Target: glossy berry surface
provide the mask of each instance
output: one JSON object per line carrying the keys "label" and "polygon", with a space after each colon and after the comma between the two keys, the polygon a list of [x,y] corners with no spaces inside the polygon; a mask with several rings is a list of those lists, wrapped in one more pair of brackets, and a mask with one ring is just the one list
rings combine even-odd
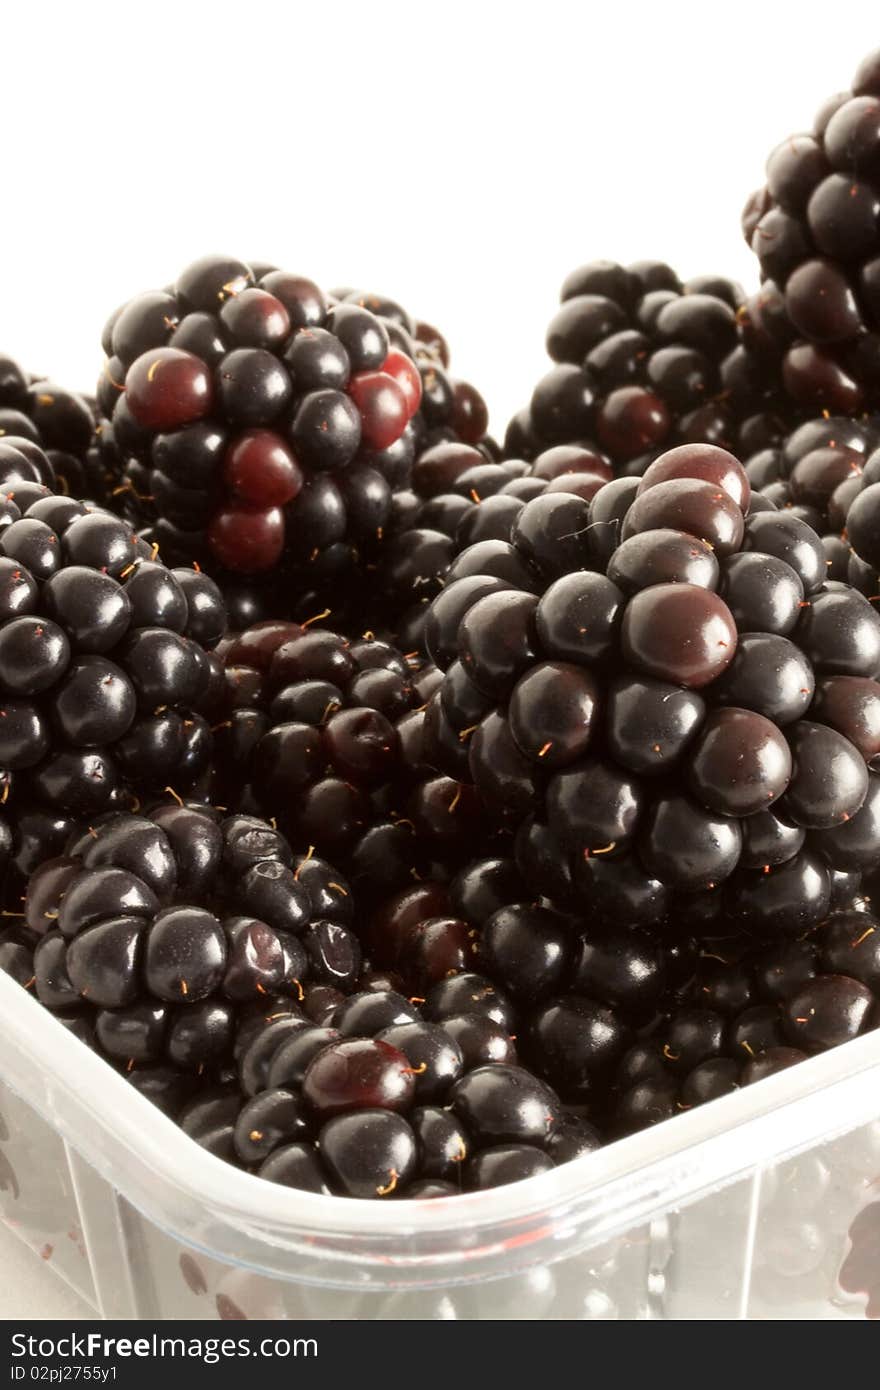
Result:
{"label": "glossy berry surface", "polygon": [[[203,711],[218,668],[209,653],[225,629],[227,612],[216,584],[194,571],[171,570],[160,563],[127,522],[98,507],[61,498],[40,499],[29,504],[21,497],[25,511],[0,536],[0,697],[3,703],[0,757],[9,780],[5,799],[20,812],[39,805],[73,817],[124,809],[133,793],[155,793],[172,784],[186,794],[208,773],[213,738]],[[27,569],[24,553],[36,568]]]}
{"label": "glossy berry surface", "polygon": [[[530,918],[576,906],[607,927],[622,918],[635,926],[697,910],[684,894],[707,893],[706,912],[773,931],[816,922],[830,903],[831,871],[860,872],[880,846],[870,765],[873,684],[826,686],[825,682],[873,682],[880,625],[871,605],[851,587],[826,577],[825,549],[810,524],[790,512],[754,510],[751,479],[733,455],[714,445],[688,443],[658,457],[631,487],[621,478],[602,484],[589,500],[567,498],[581,521],[553,547],[564,491],[526,500],[511,530],[500,589],[475,566],[457,579],[455,561],[441,596],[433,602],[424,630],[445,673],[439,697],[444,754],[450,768],[515,832],[520,872],[550,902],[537,908],[513,903],[483,923],[482,950],[493,976],[518,997],[544,998],[563,986],[570,959],[565,923],[551,915],[540,930]],[[559,450],[560,458],[540,463],[562,485],[573,450]],[[447,613],[458,618],[455,648],[445,632]],[[617,541],[604,537],[604,517],[615,516]]]}
{"label": "glossy berry surface", "polygon": [[[730,280],[699,278],[683,283],[669,266],[645,262],[628,267],[597,261],[575,269],[562,284],[560,307],[548,328],[546,346],[554,365],[536,385],[528,407],[512,418],[505,441],[507,456],[532,459],[546,451],[572,445],[589,451],[620,474],[642,475],[655,457],[679,444],[735,448],[752,423],[772,418],[783,392],[778,368],[768,370],[739,322],[745,293]],[[725,486],[724,470],[712,464],[702,472],[684,474],[687,478]],[[671,463],[657,483],[681,478]],[[732,496],[733,502],[748,505],[748,495]]]}
{"label": "glossy berry surface", "polygon": [[[879,249],[876,212],[880,190],[875,148],[880,98],[875,87],[861,82],[870,61],[857,72],[852,90],[837,98],[830,119],[823,109],[812,132],[795,135],[771,152],[766,167],[767,185],[751,199],[743,217],[743,231],[759,261],[775,318],[784,322],[781,366],[786,389],[793,398],[818,414],[822,410],[854,415],[877,399],[877,373],[872,367],[871,338],[878,326],[877,270]],[[763,328],[760,301],[755,304],[755,337],[760,340]]]}

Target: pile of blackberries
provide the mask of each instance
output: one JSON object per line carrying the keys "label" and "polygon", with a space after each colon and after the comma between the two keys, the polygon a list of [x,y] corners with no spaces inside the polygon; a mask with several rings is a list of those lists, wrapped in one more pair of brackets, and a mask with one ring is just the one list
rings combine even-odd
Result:
{"label": "pile of blackberries", "polygon": [[751,297],[721,276],[684,280],[660,262],[586,264],[567,277],[546,341],[553,364],[497,448],[480,393],[451,375],[444,337],[391,299],[347,288],[331,292],[274,266],[209,255],[189,266],[171,287],[131,299],[104,329],[105,371],[94,403],[0,363],[0,967],[204,1148],[253,1175],[310,1192],[376,1200],[448,1197],[540,1175],[637,1130],[723,1096],[880,1026],[880,418],[880,162],[880,57],[872,57],[808,135],[779,146],[745,219],[765,279]]}

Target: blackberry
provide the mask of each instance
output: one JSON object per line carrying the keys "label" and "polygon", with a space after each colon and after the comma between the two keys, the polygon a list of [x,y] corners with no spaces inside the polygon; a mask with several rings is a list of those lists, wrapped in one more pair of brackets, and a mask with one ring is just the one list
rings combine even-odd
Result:
{"label": "blackberry", "polygon": [[[880,513],[880,437],[876,425],[876,417],[867,422],[845,421],[837,432],[840,442],[836,444],[838,470],[842,471],[842,453],[846,451],[849,474],[834,490],[827,504],[827,528],[831,534],[825,537],[832,577],[850,582],[871,600],[876,601],[879,587],[880,545],[877,534],[878,517]],[[831,459],[830,448],[818,451]],[[816,422],[815,427],[818,434],[825,422]]]}
{"label": "blackberry", "polygon": [[26,373],[12,358],[0,354],[0,435],[4,444],[23,445],[40,469],[40,480],[56,490],[72,497],[87,497],[96,502],[108,503],[116,479],[107,468],[95,422],[95,403],[44,378]]}
{"label": "blackberry", "polygon": [[604,1094],[616,1063],[638,1030],[653,1022],[672,992],[691,976],[696,949],[688,937],[671,943],[667,926],[654,933],[625,924],[602,930],[536,902],[513,860],[495,857],[468,864],[444,891],[439,884],[423,884],[398,895],[375,913],[368,937],[372,956],[403,971],[409,989],[414,984],[405,967],[412,945],[426,925],[452,910],[470,929],[475,951],[472,967],[419,987],[427,1017],[451,1032],[468,1063],[517,1062],[544,1077],[566,1102],[604,1110]]}
{"label": "blackberry", "polygon": [[353,904],[350,889],[338,871],[313,856],[295,856],[288,842],[267,822],[239,814],[225,818],[201,805],[168,801],[145,814],[115,813],[75,835],[63,857],[46,862],[30,877],[24,907],[24,927],[34,942],[34,989],[41,1002],[52,1010],[85,1010],[93,1024],[99,1050],[115,1065],[132,1069],[164,1065],[219,1076],[231,1063],[237,1040],[241,1046],[270,1019],[306,1025],[298,1006],[306,984],[331,982],[345,992],[352,990],[361,970],[361,949],[352,928]]}
{"label": "blackberry", "polygon": [[4,767],[5,798],[17,814],[17,865],[26,873],[47,850],[52,854],[73,820],[123,808],[130,794],[154,791],[172,783],[183,791],[194,788],[207,771],[211,755],[211,733],[200,711],[220,671],[206,649],[216,644],[225,627],[225,609],[216,584],[194,571],[168,571],[122,519],[93,506],[50,494],[33,501],[7,502],[7,524],[0,535],[0,684],[3,708],[0,723],[0,765]]}
{"label": "blackberry", "polygon": [[[441,746],[466,745],[470,778],[482,799],[516,835],[520,868],[561,911],[589,911],[598,925],[653,923],[664,916],[704,909],[767,934],[802,932],[829,912],[833,871],[858,872],[870,867],[880,845],[868,713],[880,662],[880,619],[864,595],[826,578],[825,552],[815,531],[788,512],[750,511],[750,482],[734,457],[710,445],[686,445],[653,463],[616,516],[617,543],[609,552],[603,532],[604,485],[589,502],[571,493],[545,494],[524,504],[511,532],[511,566],[503,587],[480,590],[479,573],[449,583],[432,607],[425,629],[429,653],[448,671],[425,716]],[[852,706],[832,683],[852,679],[870,682]]]}
{"label": "blackberry", "polygon": [[[383,621],[392,629],[420,642],[428,604],[456,572],[456,556],[478,543],[495,556],[495,569],[503,579],[503,558],[512,527],[526,500],[545,491],[550,480],[528,474],[528,466],[523,461],[488,462],[484,452],[463,442],[442,441],[429,447],[415,459],[409,488],[397,495],[388,543],[377,568],[376,583]],[[597,487],[612,474],[605,464],[597,460],[591,474]],[[581,451],[572,451],[570,472],[587,470],[585,462],[580,470]]]}
{"label": "blackberry", "polygon": [[326,1027],[288,1018],[270,1022],[255,1035],[238,1059],[239,1083],[244,1095],[198,1114],[195,1128],[189,1111],[183,1118],[193,1136],[216,1151],[218,1143],[217,1110],[221,1108],[223,1155],[268,1179],[309,1190],[370,1198],[422,1196],[425,1183],[441,1183],[437,1196],[514,1180],[508,1164],[499,1164],[492,1155],[508,1144],[524,1155],[515,1168],[522,1177],[598,1147],[600,1140],[596,1131],[568,1114],[550,1086],[519,1066],[502,1063],[469,1063],[446,1020],[427,1022],[405,999],[381,993],[353,995],[337,1008]]}
{"label": "blackberry", "polygon": [[20,986],[27,989],[34,988],[34,938],[27,930],[17,926],[8,926],[0,932],[0,969],[11,977]]}
{"label": "blackberry", "polygon": [[822,107],[812,131],[791,137],[775,148],[767,163],[767,185],[750,199],[743,217],[744,236],[759,260],[765,285],[746,312],[752,325],[746,336],[780,367],[786,391],[802,407],[852,415],[880,399],[880,359],[877,352],[877,331],[880,326],[880,235],[877,230],[877,212],[880,207],[880,174],[875,150],[880,126],[880,96],[876,54],[862,62],[849,93]]}
{"label": "blackberry", "polygon": [[560,308],[547,330],[547,349],[556,366],[537,384],[529,406],[512,420],[504,443],[507,456],[533,458],[549,446],[580,445],[618,473],[641,474],[656,455],[674,445],[700,441],[735,449],[745,440],[775,438],[788,417],[777,385],[744,344],[738,318],[744,296],[740,287],[727,280],[702,277],[683,283],[669,266],[647,261],[627,268],[608,262],[594,262],[572,272],[563,283]]}
{"label": "blackberry", "polygon": [[221,257],[206,257],[184,270],[171,290],[138,296],[117,313],[105,330],[106,368],[98,397],[107,447],[121,458],[124,474],[122,505],[174,561],[197,560],[219,579],[242,616],[306,616],[331,602],[334,609],[357,605],[357,588],[378,556],[390,525],[393,497],[407,482],[416,447],[429,438],[484,433],[486,412],[473,389],[446,381],[447,406],[435,400],[443,372],[431,343],[417,343],[413,321],[389,301],[349,294],[343,299],[326,295],[312,282],[283,270]]}
{"label": "blackberry", "polygon": [[870,597],[875,593],[873,564],[880,559],[880,551],[874,538],[873,515],[878,505],[871,490],[880,468],[877,427],[868,419],[858,420],[828,414],[802,423],[787,436],[751,455],[744,464],[752,485],[776,505],[810,524],[822,537],[829,579],[852,583]]}
{"label": "blackberry", "polygon": [[704,944],[694,976],[650,1027],[648,1037],[630,1049],[618,1063],[606,1101],[612,1131],[625,1133],[707,1102],[794,1065],[811,1054],[836,1046],[880,1025],[880,925],[865,900],[856,898],[799,938],[767,947],[746,934]]}
{"label": "blackberry", "polygon": [[[266,621],[224,643],[225,687],[215,721],[217,795],[226,804],[248,806],[278,819],[282,829],[343,865],[367,905],[412,881],[412,872],[449,876],[448,867],[482,832],[474,792],[451,775],[434,771],[424,709],[428,693],[440,677],[415,654],[406,655],[371,634],[355,642],[329,630]],[[466,943],[448,959],[452,969]]]}

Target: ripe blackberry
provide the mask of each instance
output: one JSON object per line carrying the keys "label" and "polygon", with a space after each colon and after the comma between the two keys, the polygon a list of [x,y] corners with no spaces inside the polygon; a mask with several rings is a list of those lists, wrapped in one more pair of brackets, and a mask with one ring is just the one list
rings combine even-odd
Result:
{"label": "ripe blackberry", "polygon": [[107,470],[96,431],[95,403],[44,378],[26,373],[12,358],[0,354],[0,435],[4,444],[36,446],[34,457],[41,472],[40,480],[59,492],[76,497],[86,497],[95,502],[107,502],[116,480]]}
{"label": "ripe blackberry", "polygon": [[828,528],[833,534],[825,540],[832,562],[832,572],[835,578],[845,578],[874,602],[879,588],[880,546],[877,529],[880,516],[880,437],[873,419],[866,424],[846,421],[847,429],[838,431],[847,449],[852,454],[850,475],[833,493],[828,506]]}
{"label": "ripe blackberry", "polygon": [[423,705],[440,676],[414,655],[407,656],[371,635],[354,642],[330,630],[266,621],[224,643],[225,687],[215,718],[217,795],[223,803],[249,807],[277,819],[283,830],[343,865],[367,904],[412,881],[413,871],[434,875],[484,833],[472,788],[432,769]]}
{"label": "ripe blackberry", "polygon": [[581,445],[619,473],[640,474],[655,456],[673,445],[700,441],[735,449],[746,440],[775,438],[787,416],[777,419],[780,403],[775,383],[744,344],[737,317],[744,297],[740,287],[721,278],[699,277],[683,284],[668,266],[648,261],[626,268],[609,262],[593,262],[572,272],[563,283],[560,308],[547,330],[547,349],[556,366],[537,384],[529,407],[514,417],[508,429],[504,451],[510,457],[532,458],[548,446]]}
{"label": "ripe blackberry", "polygon": [[743,233],[759,260],[765,282],[759,296],[748,306],[746,340],[763,349],[767,357],[780,363],[786,392],[803,408],[853,414],[880,399],[880,359],[877,348],[880,319],[880,234],[876,225],[880,199],[880,169],[875,155],[880,122],[880,85],[877,80],[877,59],[875,54],[861,63],[850,92],[821,108],[812,131],[788,138],[773,151],[767,163],[767,185],[750,199],[743,216]]}
{"label": "ripe blackberry", "polygon": [[225,628],[225,608],[214,582],[195,572],[167,570],[122,519],[95,507],[49,493],[31,500],[34,483],[6,479],[9,492],[0,539],[0,756],[7,802],[16,811],[18,866],[26,873],[47,851],[53,854],[74,818],[94,816],[125,805],[125,795],[173,786],[189,791],[207,770],[211,754],[211,732],[200,712],[219,671],[206,649],[215,646]]}
{"label": "ripe blackberry", "polygon": [[[195,559],[219,579],[240,610],[238,626],[278,611],[304,618],[330,602],[336,610],[352,605],[366,569],[374,563],[390,524],[393,495],[407,482],[417,442],[461,428],[470,436],[485,423],[471,388],[448,382],[430,344],[415,346],[413,321],[389,301],[369,299],[384,311],[375,314],[350,293],[343,299],[326,295],[312,282],[282,270],[208,256],[184,270],[171,290],[137,296],[109,321],[104,340],[107,362],[97,401],[107,424],[101,430],[124,464],[123,504],[140,525],[147,522],[165,557],[185,562]],[[431,403],[443,376],[450,401]]]}
{"label": "ripe blackberry", "polygon": [[625,1133],[712,1100],[789,1067],[809,1055],[839,1045],[880,1024],[880,925],[863,899],[850,899],[845,908],[828,916],[803,937],[767,947],[748,934],[704,943],[695,973],[651,1027],[647,1038],[633,1046],[619,1062],[608,1099],[611,1130]]}
{"label": "ripe blackberry", "polygon": [[[373,915],[368,938],[371,956],[402,972],[409,988],[425,996],[424,1013],[452,1033],[470,1065],[500,1062],[527,1066],[546,1079],[567,1103],[590,1105],[590,1113],[604,1113],[606,1088],[617,1062],[637,1031],[653,1021],[671,993],[691,977],[696,950],[687,936],[671,942],[669,926],[653,933],[623,924],[614,929],[597,929],[535,900],[535,888],[510,859],[495,857],[468,864],[444,890],[440,885],[424,883],[397,895]],[[416,981],[406,972],[413,946],[430,926],[446,925],[456,918],[470,929],[474,964],[448,977]]]}
{"label": "ripe blackberry", "polygon": [[[870,420],[855,420],[827,414],[797,426],[788,436],[760,449],[746,459],[745,468],[753,487],[774,503],[776,507],[790,512],[813,527],[821,535],[826,554],[828,578],[850,582],[867,592],[872,579],[868,571],[870,553],[880,559],[880,548],[871,542],[871,497],[855,506],[862,490],[870,487],[878,474],[878,464],[871,464],[878,445],[878,433]],[[851,554],[857,541],[865,552],[861,562]],[[849,513],[853,512],[851,536]]]}
{"label": "ripe blackberry", "polygon": [[[525,877],[562,910],[590,911],[598,925],[653,923],[667,914],[707,910],[769,934],[795,933],[822,919],[831,905],[832,872],[869,868],[880,847],[880,824],[866,721],[880,662],[880,618],[865,598],[849,586],[826,582],[825,554],[816,532],[787,512],[751,511],[749,479],[732,455],[708,445],[686,445],[659,458],[618,505],[619,479],[592,497],[547,493],[525,504],[512,528],[506,579],[483,590],[478,564],[434,601],[425,629],[429,653],[448,671],[425,716],[441,747],[466,746],[470,776],[482,800],[517,834],[517,854]],[[833,682],[847,679],[870,683],[848,714]],[[607,546],[604,492],[613,490],[615,545]]]}
{"label": "ripe blackberry", "polygon": [[[383,623],[406,640],[420,645],[428,605],[456,572],[456,556],[478,543],[487,555],[503,555],[513,525],[525,501],[544,492],[549,480],[528,474],[528,466],[520,460],[489,462],[481,450],[465,443],[445,441],[430,446],[415,458],[409,488],[396,496],[388,542],[377,568],[376,585]],[[596,486],[612,475],[606,464],[595,461]],[[573,450],[570,473],[581,463],[581,453]]]}
{"label": "ripe blackberry", "polygon": [[162,1065],[216,1075],[230,1064],[236,1039],[246,1040],[269,1019],[305,1021],[296,1006],[308,983],[328,983],[345,992],[352,990],[361,970],[361,949],[352,928],[353,904],[350,888],[335,868],[313,856],[295,856],[287,841],[265,821],[242,815],[222,817],[201,805],[165,801],[146,814],[113,814],[75,836],[63,857],[46,862],[29,878],[23,924],[33,940],[35,994],[50,1010],[85,1010],[93,1026],[99,1050],[114,1064],[132,1069]]}
{"label": "ripe blackberry", "polygon": [[398,496],[397,516],[385,555],[378,568],[378,584],[383,620],[409,644],[423,646],[429,602],[456,578],[474,576],[487,592],[487,575],[492,577],[490,587],[498,588],[506,581],[528,584],[528,569],[510,548],[511,532],[525,503],[546,493],[568,492],[589,501],[613,475],[609,462],[593,450],[576,446],[556,446],[543,451],[530,465],[517,458],[488,464],[480,451],[461,444],[444,443],[427,450],[414,464],[410,490]]}
{"label": "ripe blackberry", "polygon": [[[516,1064],[469,1062],[447,1020],[427,1021],[413,1004],[396,994],[355,994],[338,1006],[325,1027],[290,1018],[267,1023],[238,1057],[239,1099],[222,1101],[222,1112],[199,1109],[193,1125],[191,1108],[182,1121],[196,1139],[269,1180],[314,1191],[369,1198],[425,1196],[425,1183],[440,1184],[437,1196],[514,1180],[597,1147],[601,1141],[592,1127],[567,1114],[551,1087]],[[493,1156],[508,1144],[524,1155],[517,1164],[501,1164]]]}

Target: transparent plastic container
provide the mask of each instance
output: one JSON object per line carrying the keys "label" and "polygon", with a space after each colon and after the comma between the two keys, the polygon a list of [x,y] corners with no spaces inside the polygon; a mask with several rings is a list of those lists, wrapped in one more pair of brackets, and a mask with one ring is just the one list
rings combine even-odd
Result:
{"label": "transparent plastic container", "polygon": [[8,978],[0,974],[0,1213],[5,1221],[103,1317],[160,1319],[319,1318],[635,1319],[880,1317],[880,1031],[525,1183],[439,1202],[368,1202],[322,1197],[265,1183],[205,1153]]}

